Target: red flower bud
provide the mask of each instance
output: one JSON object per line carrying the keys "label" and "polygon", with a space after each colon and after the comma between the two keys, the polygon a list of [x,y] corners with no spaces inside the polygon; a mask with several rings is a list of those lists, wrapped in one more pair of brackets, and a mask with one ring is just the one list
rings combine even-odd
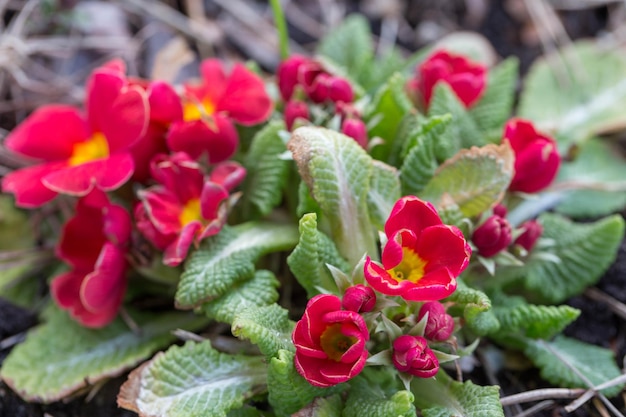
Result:
{"label": "red flower bud", "polygon": [[560,164],[560,159],[555,141],[551,138],[536,131],[532,122],[520,119],[512,119],[505,125],[504,140],[509,142],[515,154],[515,174],[508,190],[529,193],[541,191],[549,185],[555,178]]}
{"label": "red flower bud", "polygon": [[347,288],[342,300],[342,307],[346,310],[354,311],[358,313],[368,312],[372,311],[376,303],[376,295],[373,289],[362,284],[357,284],[357,285]]}
{"label": "red flower bud", "polygon": [[395,367],[402,372],[405,372],[418,377],[425,378],[433,377],[439,371],[439,363],[437,358],[432,350],[428,346],[426,339],[419,336],[403,335],[394,340],[393,345],[393,351],[392,360]]}
{"label": "red flower bud", "polygon": [[295,86],[299,84],[299,72],[302,65],[312,61],[308,58],[300,55],[292,55],[292,56],[281,62],[277,69],[277,83],[283,100],[287,101],[292,97]]}
{"label": "red flower bud", "polygon": [[325,73],[320,73],[314,80],[311,85],[307,92],[310,99],[315,103],[322,103],[329,99],[330,83],[332,78],[329,74]]}
{"label": "red flower bud", "polygon": [[485,89],[486,81],[487,68],[481,64],[473,62],[462,56],[452,54],[446,51],[439,51],[432,55],[417,68],[415,78],[409,82],[409,86],[413,86],[417,89],[423,100],[426,109],[430,104],[435,86],[440,81],[447,83],[455,93],[461,102],[468,108],[472,106],[482,95]]}
{"label": "red flower bud", "polygon": [[309,300],[302,319],[296,323],[292,337],[296,350],[294,362],[297,371],[302,376],[312,385],[320,387],[329,387],[346,381],[354,377],[362,371],[368,356],[368,352],[365,345],[369,338],[369,332],[363,317],[354,311],[341,310],[341,301],[337,296],[326,294],[320,294]]}
{"label": "red flower bud", "polygon": [[367,129],[363,121],[359,119],[353,119],[349,118],[344,120],[341,127],[341,132],[346,135],[352,137],[362,148],[366,149],[368,142]]}
{"label": "red flower bud", "polygon": [[291,131],[296,119],[300,118],[301,119],[309,120],[310,116],[308,106],[303,101],[297,100],[291,100],[287,102],[284,111],[284,119],[288,130]]}
{"label": "red flower bud", "polygon": [[476,229],[472,235],[472,240],[478,249],[479,254],[484,257],[492,257],[507,247],[512,242],[512,228],[506,219],[496,215],[493,215],[486,220],[481,226]]}
{"label": "red flower bud", "polygon": [[354,95],[352,87],[346,79],[340,77],[332,76],[328,81],[329,90],[328,93],[329,99],[334,102],[352,102],[354,98]]}
{"label": "red flower bud", "polygon": [[521,225],[521,229],[523,230],[522,235],[521,233],[513,243],[522,247],[527,251],[530,252],[543,232],[543,227],[538,221],[534,220],[529,220]]}
{"label": "red flower bud", "polygon": [[428,317],[425,329],[425,337],[434,341],[443,341],[448,339],[451,335],[454,329],[454,320],[450,315],[446,313],[444,306],[440,303],[436,301],[431,301],[423,304],[418,314],[418,322],[428,313]]}
{"label": "red flower bud", "polygon": [[500,204],[497,204],[493,209],[493,214],[501,217],[504,218],[506,217],[508,211],[506,207]]}

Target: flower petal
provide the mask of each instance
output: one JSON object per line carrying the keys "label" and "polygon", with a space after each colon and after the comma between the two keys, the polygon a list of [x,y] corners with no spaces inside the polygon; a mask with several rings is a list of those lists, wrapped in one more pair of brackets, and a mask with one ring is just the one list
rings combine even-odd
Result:
{"label": "flower petal", "polygon": [[137,142],[146,131],[149,120],[149,110],[148,97],[146,91],[137,86],[132,86],[128,87],[123,87],[110,105],[107,112],[103,114],[107,121],[103,124],[100,131],[104,134],[107,140],[110,152],[115,153],[127,149]]}
{"label": "flower petal", "polygon": [[207,180],[204,185],[202,192],[200,201],[201,205],[201,212],[203,219],[210,220],[218,218],[219,209],[223,201],[228,198],[228,193],[225,187]]}
{"label": "flower petal", "polygon": [[200,120],[188,122],[177,122],[173,123],[167,138],[167,142],[170,149],[176,152],[181,151],[187,153],[192,159],[198,159],[202,154],[206,152],[210,163],[213,164],[228,160],[235,152],[239,143],[238,133],[232,123],[226,118],[216,114],[207,122]]}
{"label": "flower petal", "polygon": [[155,81],[149,84],[147,91],[150,111],[150,121],[164,125],[168,125],[174,121],[182,120],[183,116],[183,111],[180,97],[171,85],[163,81]]}
{"label": "flower petal", "polygon": [[4,143],[7,148],[13,151],[30,157],[49,161],[64,160],[69,158],[72,154],[74,144],[85,141],[90,135],[89,128],[83,114],[74,107],[62,105],[49,105],[42,107],[35,111],[11,132],[6,138]]}
{"label": "flower petal", "polygon": [[418,281],[417,285],[413,285],[404,289],[400,295],[406,300],[413,301],[437,301],[449,296],[456,290],[457,285],[456,276],[446,268],[441,268],[427,273]]}
{"label": "flower petal", "polygon": [[253,125],[266,120],[270,115],[273,109],[273,104],[267,93],[262,79],[251,71],[241,64],[237,63],[234,67],[220,100],[216,104],[216,111],[227,113],[229,117],[240,124],[247,125]]}
{"label": "flower petal", "polygon": [[414,196],[405,196],[397,201],[393,208],[391,213],[385,225],[385,234],[389,237],[395,232],[401,229],[408,229],[413,231],[417,234],[426,227],[441,224],[443,224],[433,205]]}
{"label": "flower petal", "polygon": [[180,217],[183,210],[182,204],[174,193],[161,186],[154,186],[138,192],[139,197],[143,204],[146,214],[158,232],[166,235],[173,234],[177,234],[181,229]]}
{"label": "flower petal", "polygon": [[47,175],[42,180],[44,185],[50,189],[59,193],[67,194],[77,196],[82,196],[88,194],[95,186],[104,191],[111,191],[118,188],[122,185],[132,176],[134,168],[134,163],[130,153],[120,153],[106,158],[58,170]]}
{"label": "flower petal", "polygon": [[199,221],[194,221],[185,225],[180,232],[176,240],[166,248],[163,260],[164,264],[172,267],[177,266],[185,259],[197,233],[203,227]]}
{"label": "flower petal", "polygon": [[53,298],[60,307],[65,309],[69,309],[80,303],[79,294],[82,281],[86,273],[75,270],[71,270],[71,271],[55,276],[50,283],[50,291]]}
{"label": "flower petal", "polygon": [[53,162],[24,168],[10,172],[3,177],[2,182],[2,192],[15,194],[16,206],[26,208],[33,208],[38,207],[50,201],[56,197],[57,192],[49,189],[42,183],[42,178],[54,172],[67,166],[67,162]]}
{"label": "flower petal", "polygon": [[87,310],[93,313],[103,313],[110,316],[110,309],[116,312],[120,305],[126,288],[125,272],[126,268],[125,251],[117,247],[111,243],[107,243],[102,246],[100,255],[95,266],[94,271],[86,276],[82,283],[80,291],[80,296],[82,303]]}
{"label": "flower petal", "polygon": [[458,276],[468,265],[471,254],[471,249],[465,240],[461,231],[457,227],[446,225],[437,225],[425,228],[418,237],[415,249],[421,258],[427,261],[425,272],[427,273],[432,270],[443,267],[448,268],[453,275]]}
{"label": "flower petal", "polygon": [[234,161],[225,161],[215,166],[211,172],[209,178],[213,182],[222,185],[226,190],[231,191],[236,187],[244,180],[246,173],[245,167]]}
{"label": "flower petal", "polygon": [[116,99],[125,83],[124,75],[109,68],[97,68],[91,75],[87,81],[86,86],[86,106],[88,119],[92,132],[104,132],[105,127],[109,122],[108,118],[113,103]]}

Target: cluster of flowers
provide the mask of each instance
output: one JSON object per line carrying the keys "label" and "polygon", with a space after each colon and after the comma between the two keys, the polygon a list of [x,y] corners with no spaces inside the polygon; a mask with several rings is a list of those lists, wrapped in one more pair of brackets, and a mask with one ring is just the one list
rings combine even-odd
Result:
{"label": "cluster of flowers", "polygon": [[[137,234],[133,234],[133,225],[142,237],[164,252],[163,261],[170,266],[179,266],[192,245],[218,232],[226,221],[230,192],[245,178],[245,169],[230,159],[237,149],[239,139],[235,124],[252,125],[266,121],[273,109],[273,104],[266,92],[263,80],[238,63],[227,75],[220,61],[210,59],[201,63],[201,82],[184,84],[180,94],[166,82],[135,79],[126,76],[123,62],[114,60],[95,70],[86,83],[85,110],[65,105],[47,105],[38,109],[8,135],[4,143],[9,150],[39,162],[7,174],[2,180],[2,191],[13,193],[18,207],[37,208],[61,194],[78,197],[75,215],[64,224],[56,255],[69,266],[70,270],[51,279],[51,292],[56,302],[82,324],[91,327],[102,327],[115,318],[125,293],[129,260],[128,253]],[[136,197],[124,198],[128,193],[108,194],[131,182],[139,189]],[[109,197],[120,200],[120,204],[114,204]]]}
{"label": "cluster of flowers", "polygon": [[[312,385],[326,387],[347,381],[361,372],[371,356],[368,349],[377,349],[380,345],[371,341],[380,330],[389,333],[389,347],[374,355],[386,354],[395,368],[407,377],[415,376],[425,378],[434,376],[440,370],[436,351],[428,344],[443,342],[450,339],[455,327],[454,320],[439,301],[451,295],[456,290],[456,279],[469,264],[472,252],[470,244],[458,228],[443,224],[434,206],[413,196],[405,196],[396,203],[385,225],[386,242],[382,251],[381,264],[366,256],[363,272],[367,285],[359,284],[346,288],[341,299],[337,295],[324,294],[311,298],[302,319],[297,323],[292,338],[296,348],[295,361],[296,369]],[[514,177],[509,187],[509,192],[534,193],[543,190],[554,180],[561,162],[553,139],[536,131],[531,122],[520,119],[511,119],[506,124],[502,142],[508,142],[515,154]],[[441,81],[448,84],[467,109],[479,101],[486,87],[487,68],[463,57],[439,50],[421,64],[407,86],[419,109],[426,111],[431,102],[435,85]],[[471,243],[481,257],[493,257],[514,243],[529,253],[542,233],[542,226],[535,220],[525,221],[515,233],[506,218],[507,208],[500,204],[493,207],[493,214],[481,223],[471,234]],[[405,304],[415,317],[404,317],[405,326],[381,326],[374,323],[388,319],[382,309],[387,303],[379,301],[392,298]],[[382,362],[378,360],[371,363],[377,365]]]}
{"label": "cluster of flowers", "polygon": [[307,121],[311,119],[311,114],[307,100],[318,105],[333,105],[332,109],[341,119],[341,132],[353,138],[363,148],[367,147],[368,140],[367,129],[358,110],[353,103],[355,96],[352,86],[345,78],[333,74],[326,70],[321,62],[301,55],[294,55],[281,62],[277,70],[277,81],[281,96],[285,102],[284,113],[285,123],[289,131],[298,125],[297,121]]}
{"label": "cluster of flowers", "polygon": [[393,364],[400,372],[424,378],[433,376],[439,371],[439,360],[427,343],[447,341],[454,331],[454,321],[439,301],[453,293],[457,285],[456,279],[469,263],[472,250],[458,228],[444,224],[432,204],[413,196],[405,196],[396,202],[385,224],[386,243],[382,252],[382,265],[366,257],[364,267],[364,276],[368,285],[356,284],[346,289],[341,300],[337,295],[323,294],[314,297],[309,301],[302,319],[296,325],[292,338],[296,348],[295,363],[297,371],[313,385],[327,387],[349,380],[361,372],[369,356],[368,345],[371,328],[376,332],[382,328],[372,324],[383,319],[380,309],[390,305],[389,300],[392,296],[415,312],[416,322],[423,322],[419,330],[415,330],[415,323],[405,317],[404,322],[414,324],[403,332],[390,334],[391,347],[383,351],[389,355]]}

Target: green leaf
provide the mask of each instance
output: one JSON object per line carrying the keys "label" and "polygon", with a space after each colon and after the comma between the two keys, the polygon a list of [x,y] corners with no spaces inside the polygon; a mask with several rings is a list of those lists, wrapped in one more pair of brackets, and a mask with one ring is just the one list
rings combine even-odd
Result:
{"label": "green leaf", "polygon": [[534,305],[525,303],[513,306],[509,306],[510,302],[499,306],[494,306],[493,311],[501,326],[501,332],[512,333],[520,333],[529,338],[535,338],[548,339],[563,331],[565,327],[576,319],[579,315],[581,311],[566,305],[556,306]]}
{"label": "green leaf", "polygon": [[341,417],[341,413],[343,408],[343,404],[340,395],[334,395],[326,398],[319,397],[315,398],[309,405],[302,409],[297,413],[293,414],[293,417],[305,417],[309,416],[322,417]]}
{"label": "green leaf", "polygon": [[445,299],[454,303],[449,310],[456,315],[462,315],[467,326],[475,333],[480,336],[495,332],[500,328],[500,324],[491,311],[492,304],[490,299],[486,294],[479,290],[469,287],[460,280],[458,280],[457,288],[453,294]]}
{"label": "green leaf", "polygon": [[313,212],[302,216],[299,225],[300,241],[287,259],[287,264],[298,281],[305,289],[309,298],[320,293],[319,287],[331,292],[336,292],[337,288],[333,279],[326,265],[330,263],[346,273],[350,268],[346,261],[342,258],[332,240],[326,235],[317,229],[317,217]]}
{"label": "green leaf", "polygon": [[417,194],[422,191],[434,175],[439,165],[435,152],[436,147],[445,135],[444,134],[452,119],[450,114],[434,116],[420,121],[415,129],[405,142],[404,160],[400,172],[401,183],[404,195]]}
{"label": "green leaf", "polygon": [[436,153],[438,160],[444,160],[449,158],[462,149],[468,149],[474,146],[482,146],[488,143],[487,137],[480,132],[476,123],[451,89],[447,83],[438,83],[435,87],[433,97],[428,112],[428,116],[451,114],[453,119],[449,126],[445,131],[436,149]]}
{"label": "green leaf", "polygon": [[131,373],[127,381],[121,388],[117,403],[122,407],[136,412],[143,417],[198,417],[207,416],[226,417],[228,411],[242,407],[245,401],[256,392],[265,390],[267,372],[263,357],[252,357],[240,355],[231,355],[220,352],[212,348],[210,343],[207,341],[202,343],[188,342],[183,346],[173,346],[164,353],[157,354],[153,359]]}
{"label": "green leaf", "polygon": [[374,229],[370,222],[367,206],[367,199],[372,171],[372,158],[352,139],[342,134],[328,129],[312,127],[301,127],[294,131],[288,144],[298,168],[300,175],[311,191],[313,198],[318,202],[325,218],[329,223],[332,236],[341,254],[352,264],[356,264],[364,254],[377,252]]}
{"label": "green leaf", "polygon": [[234,227],[225,226],[219,234],[205,240],[201,248],[193,253],[187,262],[176,293],[176,307],[183,309],[190,309],[222,296],[237,284],[250,279],[254,273],[256,260],[264,254],[289,249],[297,243],[298,236],[296,227],[286,224],[248,222]]}
{"label": "green leaf", "polygon": [[215,319],[221,322],[232,324],[235,317],[239,312],[251,307],[267,305],[273,304],[278,300],[279,296],[277,289],[280,284],[276,277],[271,271],[264,270],[260,270],[255,272],[254,276],[249,280],[235,284],[226,294],[202,306],[207,316]]}
{"label": "green leaf", "polygon": [[571,185],[572,189],[562,192],[564,196],[555,210],[570,217],[589,217],[596,218],[620,211],[626,206],[626,164],[619,151],[604,141],[596,138],[582,143],[576,153],[578,157],[572,162],[562,162],[554,187]]}
{"label": "green leaf", "polygon": [[319,44],[316,52],[344,68],[345,72],[359,81],[365,76],[367,76],[366,68],[373,61],[373,42],[371,33],[367,19],[358,14],[352,14],[343,20],[342,24],[323,38]]}
{"label": "green leaf", "polygon": [[401,196],[399,173],[395,168],[380,161],[374,160],[372,164],[373,174],[371,178],[369,190],[367,198],[370,217],[374,226],[380,230],[384,230],[384,225],[391,211],[393,206]]}
{"label": "green leaf", "polygon": [[267,379],[269,396],[268,397],[269,402],[278,417],[289,416],[308,405],[317,397],[322,397],[330,395],[342,389],[341,385],[329,388],[322,388],[316,387],[308,383],[296,370],[294,364],[294,353],[286,350],[279,350],[277,356],[270,359]]}
{"label": "green leaf", "polygon": [[254,136],[251,146],[245,157],[243,164],[247,171],[246,177],[242,187],[243,192],[241,203],[244,218],[249,220],[254,216],[266,216],[279,204],[282,198],[282,191],[287,179],[290,161],[279,158],[287,149],[278,132],[285,129],[283,122],[276,121],[267,125]]}
{"label": "green leaf", "polygon": [[394,73],[403,72],[407,67],[406,61],[401,52],[396,48],[391,48],[384,56],[376,57],[374,65],[369,65],[362,69],[362,72],[359,77],[360,84],[368,91],[374,91],[383,85]]}
{"label": "green leaf", "polygon": [[524,268],[526,273],[525,286],[536,294],[540,295],[540,299],[552,303],[558,303],[580,293],[586,288],[596,283],[604,272],[615,260],[617,249],[624,236],[624,219],[617,214],[592,223],[578,224],[558,215],[546,213],[538,218],[544,228],[543,238],[554,239],[555,245],[544,250],[560,259],[559,263],[537,256],[531,256]]}
{"label": "green leaf", "polygon": [[457,205],[465,217],[473,217],[489,209],[501,200],[510,183],[513,175],[514,155],[508,143],[500,145],[489,144],[481,148],[464,149],[440,166],[420,194],[422,198],[442,207],[453,203]]}
{"label": "green leaf", "polygon": [[519,116],[534,121],[541,130],[555,132],[562,152],[566,151],[570,146],[594,135],[615,127],[623,127],[626,122],[626,114],[623,110],[626,106],[626,61],[621,51],[604,48],[590,41],[579,41],[568,47],[555,52],[537,60],[530,69],[524,83],[525,87],[520,95]]}
{"label": "green leaf", "polygon": [[452,416],[467,417],[504,417],[504,413],[500,403],[499,386],[482,386],[476,385],[469,381],[462,383],[453,380],[443,372],[439,372],[435,378],[423,379],[417,378],[413,380],[411,388],[416,394],[416,402],[424,417],[448,417]]}
{"label": "green leaf", "polygon": [[353,388],[349,391],[342,417],[368,417],[391,416],[408,416],[415,415],[415,408],[413,404],[414,397],[411,392],[404,390],[400,390],[391,396],[387,396],[382,391],[374,389],[370,387],[365,388],[365,384],[359,383],[355,381]]}
{"label": "green leaf", "polygon": [[372,149],[372,156],[377,159],[382,160],[387,160],[391,151],[393,144],[392,140],[396,134],[403,118],[413,107],[413,106],[406,92],[406,79],[399,73],[395,73],[377,93],[373,98],[371,103],[366,110],[364,118],[368,122],[376,119],[376,124],[370,129],[368,133],[370,137],[379,137],[383,139],[384,143]]}
{"label": "green leaf", "polygon": [[0,378],[27,401],[47,403],[60,400],[75,391],[104,379],[121,374],[126,370],[135,366],[158,349],[171,343],[175,338],[170,332],[177,328],[194,330],[206,323],[207,319],[180,313],[170,313],[157,315],[135,312],[130,313],[141,331],[135,334],[120,318],[106,327],[98,330],[85,328],[74,321],[64,312],[54,310],[47,322],[30,331],[25,341],[15,347],[4,361],[0,370]]}
{"label": "green leaf", "polygon": [[[525,354],[540,369],[542,378],[553,384],[570,388],[590,388],[578,374],[582,374],[593,386],[601,384],[619,376],[621,372],[616,365],[613,351],[562,336],[558,336],[553,342],[529,339],[526,342]],[[608,396],[614,396],[622,390],[623,385],[607,388],[601,392]]]}
{"label": "green leaf", "polygon": [[519,60],[514,57],[505,60],[489,71],[486,90],[482,97],[469,111],[477,126],[483,132],[494,132],[494,139],[500,140],[503,132],[503,128],[504,124],[511,115],[515,94],[515,90],[518,79],[518,74]]}
{"label": "green leaf", "polygon": [[292,351],[294,348],[291,337],[295,323],[288,318],[288,311],[276,304],[267,306],[253,307],[241,311],[235,318],[232,324],[232,334],[243,339],[248,339],[257,346],[266,357],[273,357],[277,355],[278,351],[282,349]]}
{"label": "green leaf", "polygon": [[267,414],[257,409],[250,406],[245,406],[240,408],[228,411],[227,417],[267,417]]}

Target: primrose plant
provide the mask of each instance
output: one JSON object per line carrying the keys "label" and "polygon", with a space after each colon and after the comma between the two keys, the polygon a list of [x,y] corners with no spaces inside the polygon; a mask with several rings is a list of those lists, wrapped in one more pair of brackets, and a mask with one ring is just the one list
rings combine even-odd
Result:
{"label": "primrose plant", "polygon": [[[626,75],[626,57],[581,42],[558,54],[579,56],[583,71],[600,83],[577,85],[580,95],[569,95],[543,58],[537,61],[525,79],[516,109],[517,60],[513,57],[496,64],[447,40],[411,56],[376,56],[366,20],[355,15],[321,42],[315,54],[284,56],[273,77],[256,73],[247,66],[210,59],[200,62],[199,78],[179,85],[127,76],[123,61],[115,59],[93,70],[86,83],[86,99],[82,108],[51,103],[36,110],[3,139],[6,149],[30,162],[4,175],[1,191],[14,196],[7,208],[13,223],[3,225],[8,233],[46,212],[37,239],[54,247],[55,260],[42,267],[31,262],[13,268],[0,284],[0,294],[19,304],[38,305],[41,321],[7,357],[0,370],[1,379],[27,401],[54,402],[112,376],[131,371],[119,392],[118,405],[144,416],[477,416],[504,416],[500,387],[475,385],[471,378],[482,370],[476,357],[490,360],[508,350],[524,354],[550,385],[591,390],[603,400],[620,392],[620,370],[612,351],[562,336],[562,331],[580,312],[562,303],[595,283],[613,261],[624,234],[624,219],[615,213],[626,204],[624,164],[597,135],[624,120],[603,94]],[[38,298],[32,276],[47,275],[51,302]],[[592,114],[580,116],[581,97],[602,97],[588,106]],[[34,245],[27,235],[8,243]]]}

